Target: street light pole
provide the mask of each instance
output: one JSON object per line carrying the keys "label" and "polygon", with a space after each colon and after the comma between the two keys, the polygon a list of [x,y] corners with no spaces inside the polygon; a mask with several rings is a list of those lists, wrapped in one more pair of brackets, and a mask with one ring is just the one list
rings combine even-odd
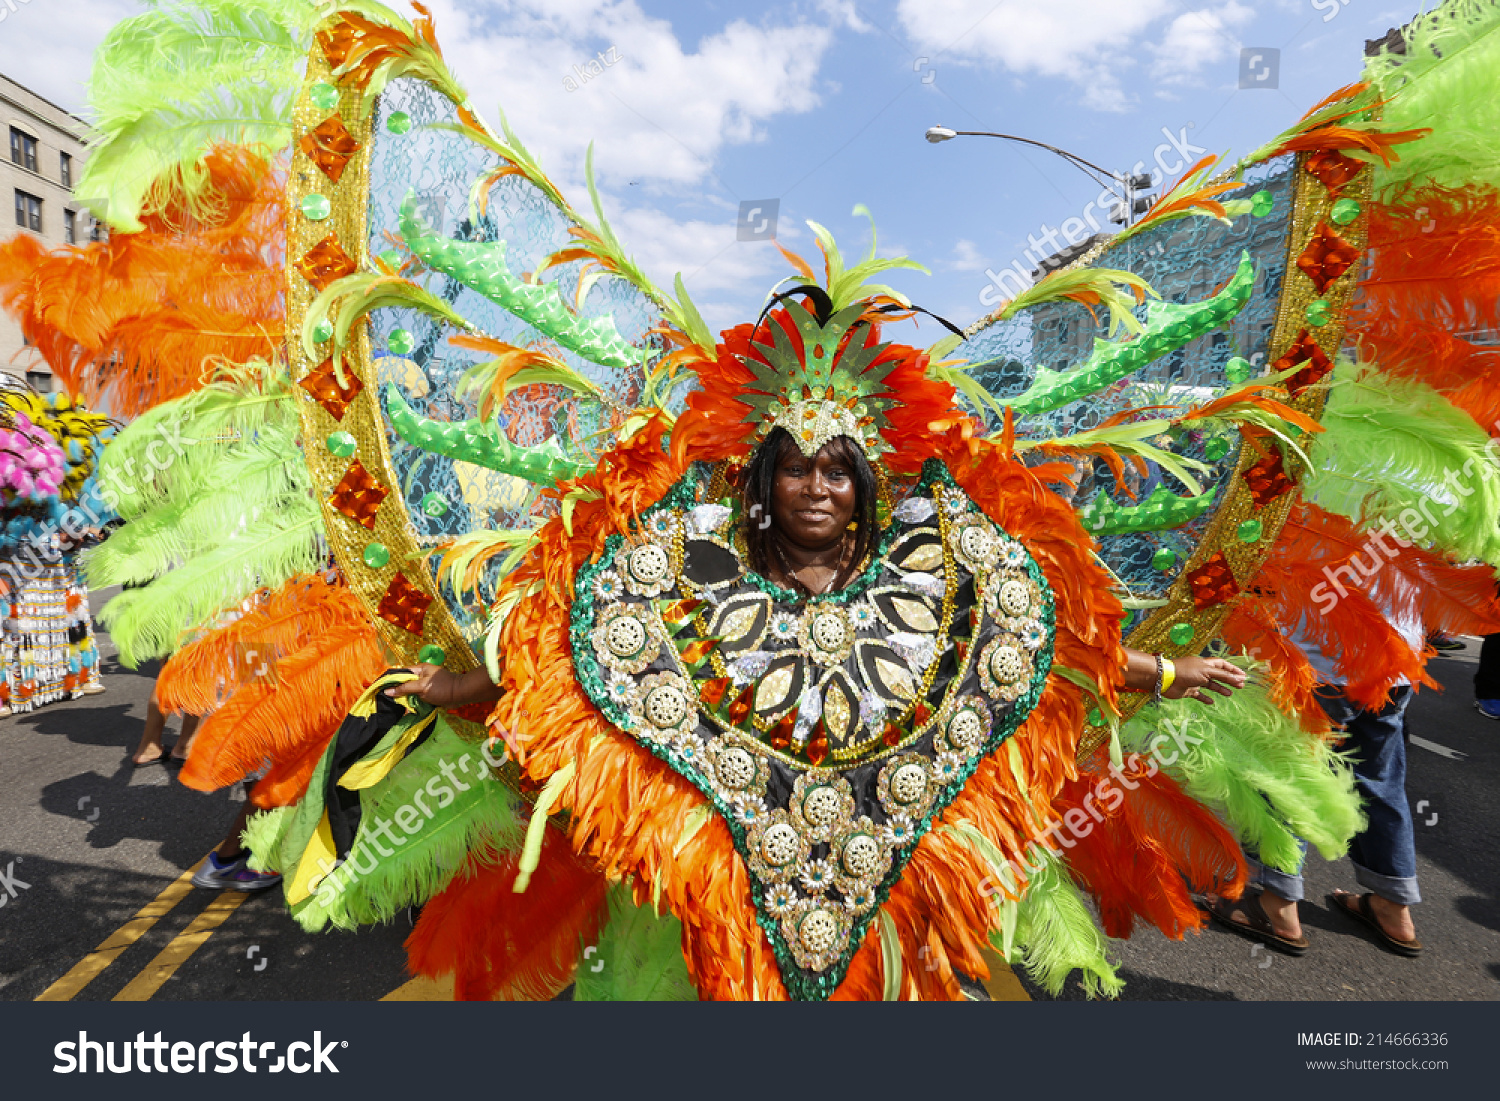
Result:
{"label": "street light pole", "polygon": [[1135,193],[1151,189],[1152,182],[1149,174],[1136,174],[1125,176],[1103,168],[1065,150],[1047,143],[1015,135],[982,131],[958,131],[939,125],[928,129],[924,135],[928,141],[935,144],[960,136],[984,136],[1026,144],[1045,149],[1059,156],[1082,171],[1097,183],[1096,174],[1123,186],[1123,195],[1106,185],[1121,201],[1124,225],[1132,225],[1138,201]]}

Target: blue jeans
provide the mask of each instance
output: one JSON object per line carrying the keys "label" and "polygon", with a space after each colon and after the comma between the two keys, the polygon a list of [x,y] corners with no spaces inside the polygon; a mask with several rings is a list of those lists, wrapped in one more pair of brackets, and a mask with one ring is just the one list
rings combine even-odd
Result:
{"label": "blue jeans", "polygon": [[[1317,687],[1318,700],[1336,728],[1341,728],[1345,735],[1341,748],[1353,754],[1356,779],[1369,821],[1367,827],[1352,840],[1349,851],[1359,884],[1390,902],[1410,906],[1420,902],[1416,871],[1413,823],[1405,789],[1406,749],[1403,734],[1403,716],[1413,691],[1408,685],[1394,688],[1386,705],[1378,713],[1360,709],[1347,698],[1339,687],[1325,682]],[[1251,871],[1251,881],[1287,900],[1300,901],[1305,895],[1302,875],[1290,875],[1260,864],[1253,853],[1246,852]]]}

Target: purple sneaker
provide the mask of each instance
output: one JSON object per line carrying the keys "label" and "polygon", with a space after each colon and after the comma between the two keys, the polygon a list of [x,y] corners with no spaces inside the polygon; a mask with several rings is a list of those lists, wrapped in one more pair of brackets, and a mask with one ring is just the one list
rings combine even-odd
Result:
{"label": "purple sneaker", "polygon": [[1477,699],[1475,702],[1476,709],[1487,718],[1500,720],[1500,699]]}
{"label": "purple sneaker", "polygon": [[227,862],[220,860],[216,853],[211,853],[190,881],[194,886],[212,889],[223,889],[253,892],[276,886],[282,879],[281,874],[257,872],[248,868],[248,854]]}

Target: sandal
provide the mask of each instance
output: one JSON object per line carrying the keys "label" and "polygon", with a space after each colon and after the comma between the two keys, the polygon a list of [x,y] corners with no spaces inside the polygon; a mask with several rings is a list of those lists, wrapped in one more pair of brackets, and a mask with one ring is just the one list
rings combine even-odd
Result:
{"label": "sandal", "polygon": [[[1309,943],[1304,937],[1290,938],[1277,933],[1263,907],[1258,893],[1252,893],[1237,901],[1216,897],[1205,905],[1209,916],[1227,929],[1261,942],[1291,956],[1302,956],[1308,951]],[[1237,921],[1232,916],[1236,910],[1243,912],[1245,920]]]}
{"label": "sandal", "polygon": [[[1391,951],[1404,957],[1413,958],[1420,956],[1424,950],[1422,944],[1416,939],[1404,940],[1391,936],[1381,925],[1371,906],[1372,895],[1368,893],[1356,896],[1351,893],[1336,893],[1328,896],[1330,906],[1367,925],[1378,934],[1381,943]],[[1357,906],[1349,906],[1344,899],[1357,899]]]}
{"label": "sandal", "polygon": [[166,763],[168,756],[167,750],[163,749],[161,753],[154,757],[146,760],[137,760],[133,757],[129,759],[132,767],[138,769],[155,765]]}

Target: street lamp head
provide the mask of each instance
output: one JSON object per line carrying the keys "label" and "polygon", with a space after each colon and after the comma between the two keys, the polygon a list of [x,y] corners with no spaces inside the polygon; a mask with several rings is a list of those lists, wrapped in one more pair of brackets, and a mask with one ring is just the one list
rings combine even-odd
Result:
{"label": "street lamp head", "polygon": [[957,136],[957,132],[944,126],[939,125],[929,128],[925,133],[926,140],[934,144],[951,139]]}

